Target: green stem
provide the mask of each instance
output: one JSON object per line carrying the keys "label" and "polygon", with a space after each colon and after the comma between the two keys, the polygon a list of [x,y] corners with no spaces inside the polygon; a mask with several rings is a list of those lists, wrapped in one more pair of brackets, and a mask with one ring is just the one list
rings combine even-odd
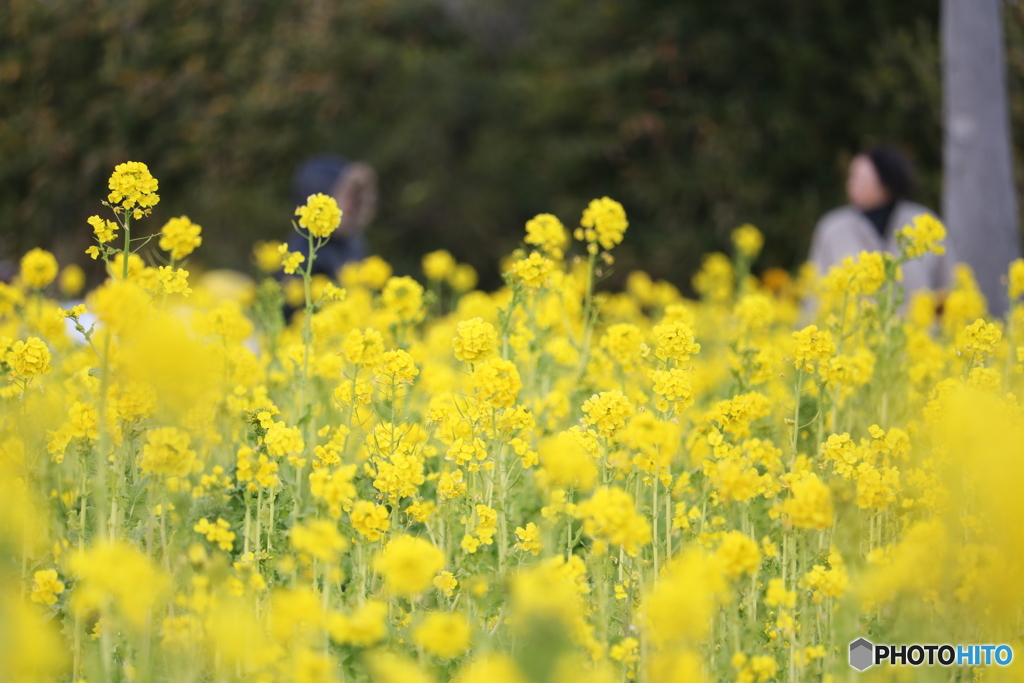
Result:
{"label": "green stem", "polygon": [[130,247],[131,238],[130,231],[130,226],[131,218],[130,214],[126,213],[124,226],[125,232],[125,246],[122,255],[122,281],[126,281],[128,276],[129,267],[128,266],[128,259],[131,252]]}
{"label": "green stem", "polygon": [[652,511],[652,535],[653,563],[654,575],[656,578],[659,574],[658,532],[658,481],[657,472],[655,469],[655,474],[653,478]]}
{"label": "green stem", "polygon": [[802,393],[802,384],[804,372],[802,367],[797,370],[797,378],[795,390],[795,397],[796,402],[794,412],[794,420],[791,444],[791,467],[795,462],[798,452],[798,443],[800,427],[800,413]]}
{"label": "green stem", "polygon": [[592,312],[593,296],[593,283],[596,260],[596,254],[590,254],[588,261],[587,284],[585,296],[583,315],[583,323],[584,325],[579,374],[582,379],[586,371],[589,361],[591,343],[593,328]]}
{"label": "green stem", "polygon": [[94,508],[97,512],[96,517],[97,521],[96,538],[104,538],[107,534],[109,525],[108,520],[103,511],[107,510],[107,472],[109,468],[109,462],[106,456],[108,448],[109,437],[105,417],[106,399],[108,391],[110,370],[108,360],[110,356],[110,349],[112,332],[109,327],[105,330],[104,341],[104,351],[102,355],[100,391],[98,403],[98,436],[95,453],[97,471],[96,475],[97,479],[94,486]]}

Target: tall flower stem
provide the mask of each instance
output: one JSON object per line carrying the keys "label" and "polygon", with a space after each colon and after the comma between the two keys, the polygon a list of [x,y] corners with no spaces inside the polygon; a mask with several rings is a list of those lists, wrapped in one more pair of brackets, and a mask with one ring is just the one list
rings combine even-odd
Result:
{"label": "tall flower stem", "polygon": [[656,469],[653,478],[652,508],[651,510],[652,524],[652,534],[653,564],[654,576],[657,577],[659,573],[658,531],[658,519],[659,515],[658,502],[658,491],[659,483]]}
{"label": "tall flower stem", "polygon": [[795,397],[794,420],[791,442],[791,467],[795,462],[798,452],[798,445],[800,426],[800,414],[802,394],[802,385],[804,373],[803,367],[797,370],[797,378],[795,388]]}
{"label": "tall flower stem", "polygon": [[[302,272],[305,304],[302,329],[303,359],[298,408],[299,419],[304,420],[303,436],[305,449],[304,455],[310,453],[315,430],[309,394],[309,370],[312,342],[312,316],[315,308],[311,291],[312,268],[316,253],[323,243],[318,240],[315,242],[312,234],[307,232],[308,256],[305,268]],[[307,457],[303,457],[301,467],[296,467],[295,502],[292,512],[293,525],[299,516],[302,500],[303,478]]]}
{"label": "tall flower stem", "polygon": [[592,313],[593,301],[594,276],[597,254],[591,253],[588,260],[587,280],[583,311],[583,325],[584,325],[580,356],[580,368],[579,373],[581,378],[585,374],[589,361],[592,336],[594,323]]}

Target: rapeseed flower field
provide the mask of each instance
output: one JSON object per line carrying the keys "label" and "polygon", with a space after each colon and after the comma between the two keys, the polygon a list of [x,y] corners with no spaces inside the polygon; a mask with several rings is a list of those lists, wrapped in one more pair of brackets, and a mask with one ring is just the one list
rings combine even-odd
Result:
{"label": "rapeseed flower field", "polygon": [[[151,226],[160,187],[145,165],[132,161],[115,168],[102,214],[87,221],[109,278],[78,302],[84,273],[37,248],[23,256],[19,279],[0,293],[0,660],[3,681],[498,683],[582,681],[834,681],[860,676],[847,663],[847,645],[858,636],[889,643],[1017,643],[1024,630],[1024,497],[1024,416],[1017,396],[1024,373],[1024,262],[1016,261],[1005,279],[1013,305],[1006,320],[991,320],[970,271],[962,266],[937,318],[934,295],[903,295],[900,264],[943,248],[944,226],[927,215],[900,230],[901,254],[863,253],[822,274],[750,273],[764,240],[753,225],[735,230],[733,255],[709,254],[692,283],[700,299],[686,299],[670,284],[633,271],[621,293],[599,290],[629,225],[623,207],[609,197],[592,201],[575,227],[545,213],[526,223],[522,246],[502,264],[507,285],[494,293],[475,290],[476,273],[443,250],[423,257],[424,286],[375,257],[343,267],[338,284],[310,275],[310,259],[275,242],[256,245],[253,260],[266,279],[232,297],[190,278],[187,260],[202,243],[202,229],[184,216]],[[1002,680],[1013,668],[875,667],[872,680]],[[314,256],[341,220],[335,200],[315,194],[295,214]],[[299,312],[287,325],[280,314],[286,302]]]}

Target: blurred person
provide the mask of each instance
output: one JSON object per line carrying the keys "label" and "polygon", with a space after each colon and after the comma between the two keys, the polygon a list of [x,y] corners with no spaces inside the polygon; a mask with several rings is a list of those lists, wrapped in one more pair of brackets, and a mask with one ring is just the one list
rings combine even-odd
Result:
{"label": "blurred person", "polygon": [[[320,193],[334,197],[342,213],[341,222],[326,244],[318,250],[312,266],[312,274],[323,274],[336,281],[341,267],[347,263],[361,260],[368,255],[363,235],[365,228],[375,215],[377,199],[377,186],[376,175],[372,167],[363,162],[351,162],[341,156],[324,154],[311,157],[300,164],[293,178],[292,198],[294,207],[304,205],[310,195]],[[287,241],[289,251],[302,253],[308,258],[309,252],[307,235],[304,230],[300,232],[292,231]]]}
{"label": "blurred person", "polygon": [[[909,161],[895,148],[883,145],[858,154],[850,162],[846,186],[849,204],[830,211],[820,219],[813,233],[809,259],[820,276],[847,257],[855,257],[862,251],[898,253],[896,232],[913,221],[915,216],[934,213],[927,208],[909,200],[914,188],[913,171]],[[903,283],[906,292],[905,303],[914,291],[925,289],[935,292],[939,302],[951,284],[953,261],[947,242],[945,255],[928,254],[902,265]]]}
{"label": "blurred person", "polygon": [[12,260],[0,260],[0,283],[9,284],[13,282],[19,270],[17,262]]}
{"label": "blurred person", "polygon": [[[324,154],[311,157],[299,165],[293,177],[292,190],[293,207],[304,205],[310,196],[319,193],[334,197],[343,213],[338,227],[323,246],[318,249],[311,268],[311,275],[325,276],[337,282],[342,267],[348,263],[359,261],[369,256],[363,235],[365,228],[375,215],[377,199],[377,184],[375,171],[366,163],[352,162],[338,155]],[[279,272],[276,277],[285,285],[286,303],[284,310],[285,321],[290,320],[298,307],[298,290],[287,287],[298,280],[298,275],[289,275]],[[299,252],[309,259],[309,245],[307,231],[292,231],[286,241],[289,252]],[[307,267],[304,261],[301,268]]]}

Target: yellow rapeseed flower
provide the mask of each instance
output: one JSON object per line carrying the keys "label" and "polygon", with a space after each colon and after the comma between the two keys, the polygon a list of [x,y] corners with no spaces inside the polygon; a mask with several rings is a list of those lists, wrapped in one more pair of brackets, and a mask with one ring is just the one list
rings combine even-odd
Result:
{"label": "yellow rapeseed flower", "polygon": [[352,645],[358,647],[372,647],[386,638],[388,633],[387,617],[388,613],[388,605],[383,601],[370,599],[347,615],[336,614],[330,615],[327,621],[327,628],[332,640],[338,643]]}
{"label": "yellow rapeseed flower", "polygon": [[296,208],[295,215],[299,216],[298,223],[301,227],[307,229],[312,236],[319,238],[329,238],[340,224],[342,213],[333,197],[319,193],[308,197],[305,205]]}
{"label": "yellow rapeseed flower", "polygon": [[58,273],[58,265],[55,257],[50,252],[37,248],[29,251],[22,258],[20,264],[20,278],[25,285],[34,289],[43,289],[53,282]]}
{"label": "yellow rapeseed flower", "polygon": [[523,241],[538,247],[554,259],[562,259],[569,242],[569,235],[560,220],[552,214],[539,214],[526,223],[526,236]]}
{"label": "yellow rapeseed flower", "polygon": [[125,210],[131,210],[135,219],[140,218],[159,202],[158,189],[158,182],[151,174],[145,163],[129,161],[116,166],[108,182],[110,192],[107,199],[111,204],[117,205]]}
{"label": "yellow rapeseed flower", "polygon": [[584,211],[580,223],[582,227],[576,230],[576,239],[588,242],[588,252],[597,254],[598,246],[602,249],[608,250],[622,242],[628,223],[625,212],[621,204],[614,200],[607,197],[592,200]]}
{"label": "yellow rapeseed flower", "polygon": [[374,505],[371,501],[360,500],[355,502],[350,513],[350,518],[353,526],[359,534],[371,542],[377,541],[390,526],[389,513],[385,506]]}
{"label": "yellow rapeseed flower", "polygon": [[191,470],[196,454],[191,448],[191,439],[189,434],[173,427],[163,427],[149,430],[146,435],[146,442],[142,448],[142,456],[139,463],[143,472],[169,477],[187,475]]}
{"label": "yellow rapeseed flower", "polygon": [[465,617],[458,613],[449,613],[431,612],[424,617],[422,621],[412,632],[414,642],[421,647],[429,654],[446,659],[452,659],[464,653],[470,647],[470,626]]}
{"label": "yellow rapeseed flower", "polygon": [[432,583],[434,578],[444,565],[444,553],[428,541],[414,536],[400,535],[391,540],[374,559],[373,566],[375,572],[383,576],[386,590],[390,593],[412,597],[426,590]]}
{"label": "yellow rapeseed flower", "polygon": [[635,556],[641,548],[651,542],[651,527],[646,518],[637,512],[633,498],[625,491],[617,487],[601,487],[586,501],[577,507],[576,516],[583,520],[583,531],[587,536],[604,540],[614,545],[621,546],[629,556]]}
{"label": "yellow rapeseed flower", "polygon": [[906,256],[912,259],[931,253],[940,255],[945,253],[945,248],[940,242],[946,238],[946,230],[943,224],[931,214],[920,214],[914,218],[911,224],[903,227],[897,231],[897,240]]}
{"label": "yellow rapeseed flower", "polygon": [[218,518],[216,522],[211,523],[208,519],[204,517],[193,527],[193,530],[205,536],[209,542],[217,544],[221,549],[229,552],[232,550],[233,544],[236,534],[230,530],[230,524],[222,518]]}
{"label": "yellow rapeseed flower", "polygon": [[31,596],[31,601],[49,606],[55,604],[57,600],[57,596],[64,592],[65,588],[65,584],[59,580],[57,571],[53,569],[41,570],[34,573]]}
{"label": "yellow rapeseed flower", "polygon": [[542,549],[540,537],[540,529],[535,523],[531,522],[524,527],[517,527],[515,533],[517,540],[515,548],[531,553],[535,556],[539,554]]}
{"label": "yellow rapeseed flower", "polygon": [[186,215],[169,220],[162,228],[159,243],[161,249],[170,253],[172,259],[180,260],[186,257],[202,244],[201,227],[191,222]]}
{"label": "yellow rapeseed flower", "polygon": [[518,369],[513,362],[500,358],[493,358],[476,365],[470,377],[470,381],[480,401],[494,408],[507,408],[513,405],[522,386]]}
{"label": "yellow rapeseed flower", "polygon": [[290,541],[293,548],[300,553],[304,553],[325,563],[332,563],[337,561],[340,554],[348,548],[348,543],[339,531],[336,524],[327,520],[311,520],[304,524],[298,525],[292,528]]}
{"label": "yellow rapeseed flower", "polygon": [[275,241],[265,242],[261,241],[256,243],[253,249],[253,257],[258,269],[262,272],[268,274],[276,273],[282,266],[283,259],[281,249],[282,243]]}
{"label": "yellow rapeseed flower", "polygon": [[756,574],[760,566],[761,560],[761,554],[759,544],[753,539],[739,531],[732,531],[725,533],[715,553],[715,557],[720,562],[723,573],[730,578],[738,578],[745,574]]}
{"label": "yellow rapeseed flower", "polygon": [[750,224],[746,224],[734,229],[731,234],[732,241],[738,253],[748,258],[755,258],[760,252],[764,243],[764,238],[761,232],[754,226]]}
{"label": "yellow rapeseed flower", "polygon": [[436,587],[448,597],[452,597],[453,593],[459,582],[455,579],[453,574],[448,571],[442,571],[434,578],[433,583]]}
{"label": "yellow rapeseed flower", "polygon": [[402,277],[392,277],[387,280],[381,294],[381,300],[386,310],[396,316],[401,323],[413,323],[421,321],[425,314],[423,299],[423,287],[411,277],[404,276]]}
{"label": "yellow rapeseed flower", "polygon": [[28,378],[50,373],[51,354],[47,345],[39,337],[31,337],[25,341],[19,340],[13,343],[6,353],[6,361],[20,377]]}
{"label": "yellow rapeseed flower", "polygon": [[827,360],[836,353],[836,347],[831,334],[827,329],[819,331],[816,325],[810,325],[792,334],[795,344],[793,352],[793,358],[795,367],[806,372],[814,372],[815,364]]}
{"label": "yellow rapeseed flower", "polygon": [[1024,259],[1019,258],[1010,263],[1008,274],[1008,294],[1011,301],[1015,301],[1024,295]]}
{"label": "yellow rapeseed flower", "polygon": [[472,363],[490,358],[496,353],[498,342],[497,332],[491,323],[483,321],[479,316],[468,320],[461,321],[457,327],[457,334],[452,341],[455,357],[460,360]]}
{"label": "yellow rapeseed flower", "polygon": [[59,276],[58,286],[61,294],[67,297],[78,297],[84,288],[86,280],[85,274],[81,267],[76,264],[69,264],[62,269]]}
{"label": "yellow rapeseed flower", "polygon": [[107,243],[114,240],[119,227],[115,222],[103,219],[95,215],[88,218],[87,221],[93,229],[96,239],[101,243]]}
{"label": "yellow rapeseed flower", "polygon": [[804,472],[790,484],[790,496],[783,504],[782,509],[783,519],[798,528],[824,530],[831,527],[833,522],[833,509],[831,493],[827,485],[820,480],[815,473]]}
{"label": "yellow rapeseed flower", "polygon": [[440,282],[447,281],[453,274],[457,265],[455,260],[451,253],[446,250],[438,250],[424,255],[421,262],[424,275],[430,280]]}
{"label": "yellow rapeseed flower", "polygon": [[629,400],[618,390],[614,390],[594,395],[583,404],[582,408],[584,415],[583,421],[585,425],[595,427],[599,435],[606,437],[614,436],[618,430],[625,426],[626,421],[633,413],[633,407]]}

